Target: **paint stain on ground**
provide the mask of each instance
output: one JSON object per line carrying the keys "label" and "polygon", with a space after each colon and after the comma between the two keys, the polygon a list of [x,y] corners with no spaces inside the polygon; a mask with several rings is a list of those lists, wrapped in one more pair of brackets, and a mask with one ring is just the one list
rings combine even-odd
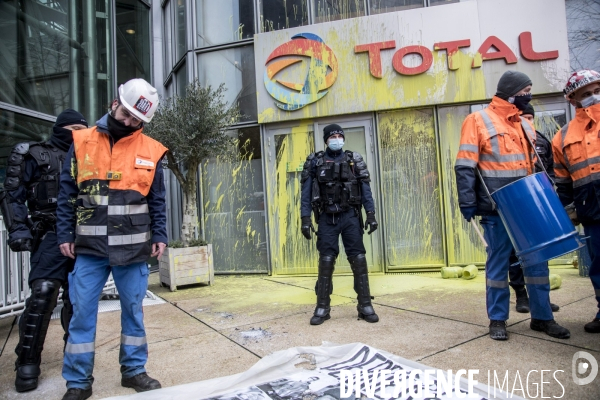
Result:
{"label": "paint stain on ground", "polygon": [[252,328],[250,330],[242,331],[241,330],[240,334],[243,339],[249,339],[258,340],[267,338],[271,336],[271,334],[267,331],[259,327],[258,329]]}

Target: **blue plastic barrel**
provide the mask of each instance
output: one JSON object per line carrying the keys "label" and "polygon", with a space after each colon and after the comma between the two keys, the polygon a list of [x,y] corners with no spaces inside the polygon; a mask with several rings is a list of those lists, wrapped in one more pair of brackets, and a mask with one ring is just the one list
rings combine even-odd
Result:
{"label": "blue plastic barrel", "polygon": [[563,207],[546,173],[541,172],[523,178],[501,188],[490,195],[496,203],[499,214],[506,228],[517,255],[524,266],[533,265],[544,262],[576,250],[582,246],[578,234]]}

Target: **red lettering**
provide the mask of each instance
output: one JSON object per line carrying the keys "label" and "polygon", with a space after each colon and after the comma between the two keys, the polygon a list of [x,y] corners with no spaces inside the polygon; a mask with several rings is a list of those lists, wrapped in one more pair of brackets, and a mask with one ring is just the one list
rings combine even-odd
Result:
{"label": "red lettering", "polygon": [[527,60],[532,61],[537,61],[555,59],[559,57],[559,53],[558,50],[549,51],[543,52],[537,52],[533,50],[532,40],[532,36],[531,32],[522,32],[519,36],[519,43],[521,55]]}
{"label": "red lettering", "polygon": [[452,56],[459,51],[459,48],[464,47],[470,47],[470,39],[465,39],[463,40],[452,41],[444,42],[439,42],[434,44],[434,50],[438,51],[442,50],[446,50],[447,54],[448,69],[452,70],[457,70],[460,65],[454,62]]}
{"label": "red lettering", "polygon": [[[427,47],[416,45],[411,46],[407,46],[400,49],[394,54],[392,61],[394,69],[399,73],[403,75],[417,75],[426,72],[431,66],[433,62],[433,56],[431,51]],[[408,67],[404,65],[403,58],[409,54],[418,54],[421,56],[422,60],[421,64],[416,67]]]}
{"label": "red lettering", "polygon": [[[516,56],[513,52],[502,40],[495,36],[490,36],[482,43],[472,64],[473,68],[481,67],[482,61],[504,58],[507,64],[513,64],[518,62]],[[478,54],[482,58],[477,58]],[[497,51],[490,51],[494,49]]]}
{"label": "red lettering", "polygon": [[371,75],[376,78],[382,78],[381,50],[390,49],[394,49],[396,46],[395,41],[387,41],[383,42],[379,42],[373,43],[368,44],[356,45],[354,49],[355,53],[368,52],[369,60],[369,67]]}

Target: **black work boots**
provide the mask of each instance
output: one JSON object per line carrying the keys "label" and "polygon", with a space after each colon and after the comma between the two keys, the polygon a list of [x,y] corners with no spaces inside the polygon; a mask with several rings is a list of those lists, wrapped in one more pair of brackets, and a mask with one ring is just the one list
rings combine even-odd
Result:
{"label": "black work boots", "polygon": [[530,323],[530,327],[532,330],[539,331],[543,332],[552,337],[560,339],[566,339],[570,338],[570,331],[567,329],[561,326],[553,320],[538,320],[532,318]]}
{"label": "black work boots", "polygon": [[589,333],[600,333],[600,318],[595,318],[592,322],[588,323],[584,326],[584,330]]}
{"label": "black work boots", "polygon": [[497,340],[508,340],[508,334],[506,328],[506,322],[497,320],[490,320],[489,331],[490,338]]}
{"label": "black work boots", "polygon": [[69,388],[63,397],[62,400],[84,400],[89,398],[92,394],[92,387],[85,389],[75,388]]}
{"label": "black work boots", "polygon": [[129,378],[122,378],[121,385],[124,387],[132,388],[136,390],[136,392],[143,392],[162,388],[159,381],[148,376],[146,372],[144,372]]}

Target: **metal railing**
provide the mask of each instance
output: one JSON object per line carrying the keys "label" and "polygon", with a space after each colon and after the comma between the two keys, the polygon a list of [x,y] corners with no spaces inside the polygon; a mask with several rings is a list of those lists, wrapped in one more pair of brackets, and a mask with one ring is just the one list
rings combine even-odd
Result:
{"label": "metal railing", "polygon": [[29,260],[29,252],[20,252],[16,253],[11,251],[8,246],[8,232],[5,227],[1,216],[0,219],[0,262],[1,266],[0,277],[0,318],[21,314],[25,306],[25,301],[29,295],[30,291],[28,280],[30,267]]}
{"label": "metal railing", "polygon": [[[8,246],[8,232],[5,227],[1,215],[0,217],[0,319],[21,314],[25,307],[25,302],[30,294],[30,290],[28,282],[30,267],[30,252],[12,252]],[[101,293],[117,294],[117,290],[111,273]],[[57,307],[62,306],[62,289],[59,295]]]}

